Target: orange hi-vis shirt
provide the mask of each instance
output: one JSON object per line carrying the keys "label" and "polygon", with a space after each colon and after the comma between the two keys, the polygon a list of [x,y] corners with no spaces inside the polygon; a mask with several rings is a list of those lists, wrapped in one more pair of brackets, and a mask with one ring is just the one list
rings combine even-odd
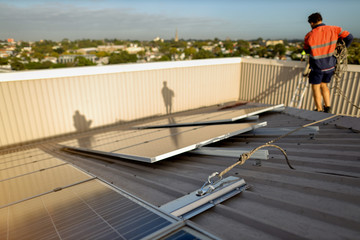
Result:
{"label": "orange hi-vis shirt", "polygon": [[319,24],[311,31],[305,36],[304,45],[304,50],[310,54],[310,65],[312,70],[319,71],[330,71],[334,69],[336,64],[336,59],[334,55],[336,44],[339,38],[344,39],[351,34],[347,31],[342,31],[342,28],[337,26],[328,26],[324,24]]}

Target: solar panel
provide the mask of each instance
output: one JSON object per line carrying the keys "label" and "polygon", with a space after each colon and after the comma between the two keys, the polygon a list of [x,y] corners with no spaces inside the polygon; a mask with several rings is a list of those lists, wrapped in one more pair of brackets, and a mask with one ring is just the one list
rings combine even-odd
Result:
{"label": "solar panel", "polygon": [[266,125],[266,123],[243,123],[239,124],[214,125],[208,126],[188,127],[161,129],[156,129],[136,130],[112,133],[112,132],[107,133],[108,136],[113,136],[107,138],[105,134],[95,135],[91,138],[93,139],[91,146],[86,148],[81,147],[80,141],[70,141],[62,143],[67,149],[71,149],[77,151],[84,151],[87,153],[94,153],[152,163],[158,161],[195,149],[199,147],[225,139]]}
{"label": "solar panel", "polygon": [[88,182],[68,188],[58,192],[55,192],[4,208],[0,212],[3,217],[7,215],[8,221],[2,221],[1,225],[6,226],[10,230],[6,233],[13,239],[36,239],[56,237],[63,239],[139,239],[156,231],[176,221],[170,218],[166,218],[152,211],[121,195],[100,183],[97,179]]}
{"label": "solar panel", "polygon": [[[15,164],[12,168],[2,169],[6,172],[12,169],[19,169],[19,172],[13,171],[8,174],[7,178],[0,181],[0,239],[142,239],[153,234],[160,235],[164,229],[177,229],[179,219],[163,213],[156,208],[131,196],[123,191],[112,187],[98,179],[85,173],[69,164],[40,150],[40,149],[4,155],[0,155],[0,165]],[[32,168],[27,171],[23,169],[27,165],[31,165],[34,155],[38,160],[46,159],[62,164],[45,169],[40,169]],[[180,235],[175,235],[182,237],[201,236],[201,233],[192,232],[183,227]]]}
{"label": "solar panel", "polygon": [[149,236],[144,238],[143,240],[152,240],[156,239],[169,240],[205,240],[218,239],[218,238],[207,233],[202,232],[197,228],[192,227],[192,225],[187,222],[185,222],[185,224],[177,229],[171,229],[171,232],[163,233],[158,234]]}
{"label": "solar panel", "polygon": [[265,112],[278,109],[281,109],[285,106],[282,104],[278,105],[265,107],[257,107],[247,108],[232,110],[220,111],[208,113],[196,114],[187,116],[171,117],[164,119],[136,126],[136,128],[155,128],[170,127],[193,126],[212,124],[229,123],[243,119]]}

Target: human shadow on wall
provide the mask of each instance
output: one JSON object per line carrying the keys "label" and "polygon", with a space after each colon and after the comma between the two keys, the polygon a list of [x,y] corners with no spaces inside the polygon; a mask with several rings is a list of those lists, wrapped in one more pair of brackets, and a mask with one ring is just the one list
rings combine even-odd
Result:
{"label": "human shadow on wall", "polygon": [[[267,85],[268,85],[265,90],[261,92],[248,101],[253,102],[257,102],[259,103],[266,102],[266,100],[270,98],[274,101],[277,99],[280,99],[282,95],[286,94],[288,98],[292,96],[293,92],[284,93],[287,89],[281,88],[287,85],[288,83],[295,80],[294,85],[296,86],[298,82],[298,78],[296,77],[303,77],[300,75],[302,70],[294,68],[292,70],[288,70],[286,67],[285,69],[281,69],[280,72],[271,78],[271,81],[265,82],[263,83]],[[282,103],[286,104],[288,103],[284,102]],[[283,98],[284,100],[285,102],[285,98]]]}
{"label": "human shadow on wall", "polygon": [[163,83],[163,87],[161,91],[163,98],[166,110],[166,114],[171,114],[172,112],[172,107],[174,95],[174,91],[169,88],[168,89],[167,83],[165,80]]}
{"label": "human shadow on wall", "polygon": [[[75,128],[77,132],[84,132],[90,129],[91,123],[92,125],[92,120],[87,120],[85,116],[86,115],[79,114],[81,113],[77,110],[76,110],[73,116],[73,123]],[[85,136],[87,137],[82,137],[78,139],[77,138],[79,147],[89,148],[91,147],[92,137],[93,136]]]}

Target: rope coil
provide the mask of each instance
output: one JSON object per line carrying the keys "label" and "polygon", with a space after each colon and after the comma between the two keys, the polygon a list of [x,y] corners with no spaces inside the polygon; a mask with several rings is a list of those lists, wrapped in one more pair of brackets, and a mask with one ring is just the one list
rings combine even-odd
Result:
{"label": "rope coil", "polygon": [[354,107],[358,109],[360,109],[360,107],[352,102],[349,98],[345,95],[340,86],[341,82],[341,79],[343,75],[347,70],[348,59],[347,58],[348,54],[346,46],[344,41],[342,41],[344,40],[338,41],[335,51],[334,56],[336,57],[337,61],[335,68],[334,78],[335,82],[335,86],[332,88],[335,88],[335,94],[336,94],[343,97],[346,101]]}
{"label": "rope coil", "polygon": [[295,169],[290,163],[287,155],[285,150],[278,146],[273,144],[275,142],[303,128],[314,125],[321,122],[332,119],[333,118],[339,116],[337,115],[332,115],[332,116],[304,125],[287,133],[276,138],[268,142],[267,143],[255,148],[252,150],[246,153],[244,153],[240,156],[239,160],[218,174],[220,178],[236,166],[238,165],[242,165],[257,151],[263,148],[268,147],[273,147],[278,149],[282,152],[285,157],[286,162],[290,169],[296,170]]}

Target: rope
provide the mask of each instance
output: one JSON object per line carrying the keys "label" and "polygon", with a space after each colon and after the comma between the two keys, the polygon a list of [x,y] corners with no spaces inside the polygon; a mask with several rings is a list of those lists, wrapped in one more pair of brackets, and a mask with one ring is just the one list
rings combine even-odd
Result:
{"label": "rope", "polygon": [[[281,147],[271,144],[301,129],[321,122],[328,120],[339,115],[335,115],[328,117],[312,123],[306,124],[279,137],[266,143],[266,144],[260,146],[248,152],[241,155],[238,161],[222,171],[218,176],[220,178],[236,166],[238,165],[242,165],[257,151],[262,148],[269,147],[273,147],[279,149],[283,154],[290,169],[296,169],[291,166],[286,153]],[[334,55],[337,60],[334,76],[335,76],[335,85],[336,93],[341,96],[346,100],[354,107],[360,110],[360,107],[351,102],[348,97],[346,97],[340,87],[340,81],[342,77],[343,73],[347,71],[347,49],[344,41],[338,41],[336,49]]]}
{"label": "rope", "polygon": [[280,147],[276,145],[272,144],[273,143],[297,131],[303,128],[331,119],[339,115],[332,115],[332,116],[304,125],[298,128],[278,137],[278,138],[272,140],[260,146],[255,148],[249,152],[242,154],[237,162],[225,169],[220,173],[218,175],[220,178],[236,166],[238,165],[242,165],[257,151],[262,148],[269,147],[273,147],[278,149],[282,152],[285,157],[287,164],[291,170],[296,168],[292,167],[289,161],[285,150],[284,150]]}
{"label": "rope", "polygon": [[335,86],[332,88],[335,88],[335,92],[336,94],[341,96],[350,104],[354,107],[358,109],[360,109],[359,105],[356,105],[345,95],[340,87],[341,80],[342,76],[347,70],[348,59],[347,58],[347,49],[345,44],[343,40],[342,40],[337,43],[337,44],[334,55],[335,56],[337,60],[337,64],[336,64],[334,76],[335,80]]}

